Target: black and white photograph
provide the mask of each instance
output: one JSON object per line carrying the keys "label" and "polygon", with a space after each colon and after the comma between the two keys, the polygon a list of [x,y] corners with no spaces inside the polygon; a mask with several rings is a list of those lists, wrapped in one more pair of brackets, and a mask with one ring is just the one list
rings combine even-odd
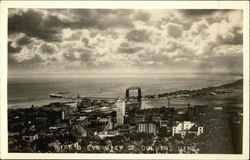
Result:
{"label": "black and white photograph", "polygon": [[11,154],[18,153],[31,153],[36,154],[53,153],[96,154],[109,154],[113,155],[126,154],[164,155],[169,154],[207,154],[242,155],[244,150],[243,125],[243,120],[249,113],[243,108],[249,108],[248,99],[244,99],[244,95],[250,91],[244,89],[248,75],[244,68],[245,56],[250,53],[244,51],[244,27],[243,9],[227,8],[193,8],[191,4],[189,8],[141,8],[137,5],[133,8],[85,7],[74,8],[28,7],[7,8],[7,34],[6,41],[7,51],[6,55],[7,67],[6,79],[7,83],[6,104],[7,152]]}

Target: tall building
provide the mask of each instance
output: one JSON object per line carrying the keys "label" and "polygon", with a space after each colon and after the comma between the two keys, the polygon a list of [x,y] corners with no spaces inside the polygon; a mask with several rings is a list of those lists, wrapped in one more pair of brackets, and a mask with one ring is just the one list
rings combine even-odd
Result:
{"label": "tall building", "polygon": [[145,115],[135,115],[135,124],[138,125],[139,125],[139,123],[145,122]]}
{"label": "tall building", "polygon": [[119,99],[118,99],[116,103],[116,115],[117,125],[123,125],[124,123],[125,109],[125,105],[126,107],[125,102],[126,101],[123,101]]}
{"label": "tall building", "polygon": [[141,122],[143,123],[139,123],[138,130],[138,132],[143,132],[156,134],[156,129],[157,131],[156,124],[152,123]]}

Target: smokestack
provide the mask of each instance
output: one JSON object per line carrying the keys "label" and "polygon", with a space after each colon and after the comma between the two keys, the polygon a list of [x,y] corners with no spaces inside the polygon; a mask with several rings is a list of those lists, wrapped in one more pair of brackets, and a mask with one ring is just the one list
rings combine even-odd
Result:
{"label": "smokestack", "polygon": [[63,121],[65,118],[65,111],[61,111],[62,116],[61,114],[62,117],[61,117]]}

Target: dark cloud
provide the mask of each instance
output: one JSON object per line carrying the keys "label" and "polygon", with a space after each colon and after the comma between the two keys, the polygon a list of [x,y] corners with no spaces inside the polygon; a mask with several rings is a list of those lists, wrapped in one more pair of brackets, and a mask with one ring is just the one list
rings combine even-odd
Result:
{"label": "dark cloud", "polygon": [[223,17],[207,17],[205,18],[210,26],[212,24],[215,23],[220,23],[223,19]]}
{"label": "dark cloud", "polygon": [[72,9],[70,10],[69,10],[68,14],[71,14],[74,19],[73,21],[69,21],[64,23],[65,27],[69,27],[73,29],[89,28],[93,28],[103,30],[110,28],[116,27],[127,28],[131,28],[135,26],[129,17],[129,16],[132,12],[131,10],[127,10],[123,9],[122,10],[108,9]]}
{"label": "dark cloud", "polygon": [[31,43],[32,41],[29,37],[25,36],[23,37],[19,39],[18,39],[16,43],[20,46],[21,46]]}
{"label": "dark cloud", "polygon": [[217,39],[220,43],[224,44],[235,45],[243,44],[243,34],[238,30],[241,30],[241,28],[233,27],[235,28],[232,28],[230,32],[227,33],[227,35],[217,35]]}
{"label": "dark cloud", "polygon": [[26,11],[20,11],[19,13],[9,16],[8,21],[8,34],[20,33],[24,33],[30,37],[34,37],[45,40],[46,41],[61,41],[61,37],[59,33],[62,26],[62,24],[58,18],[54,16],[48,16],[44,18],[42,13],[38,11],[33,10],[30,10]]}
{"label": "dark cloud", "polygon": [[203,72],[209,72],[214,73],[212,72],[218,73],[220,72],[224,74],[237,73],[242,73],[243,69],[243,60],[242,55],[232,55],[230,56],[219,56],[207,57],[203,57],[199,58],[202,60],[197,65],[195,68],[198,69]]}
{"label": "dark cloud", "polygon": [[52,62],[57,62],[59,60],[55,57],[53,57],[49,60]]}
{"label": "dark cloud", "polygon": [[182,36],[183,28],[182,26],[174,23],[172,23],[171,22],[167,24],[166,27],[167,32],[169,36],[176,38],[178,38]]}
{"label": "dark cloud", "polygon": [[122,47],[129,47],[129,44],[126,42],[124,42],[119,45]]}
{"label": "dark cloud", "polygon": [[55,47],[52,45],[45,43],[41,45],[41,49],[43,52],[44,53],[48,54],[46,53],[50,54],[53,54],[55,51]]}
{"label": "dark cloud", "polygon": [[136,52],[142,49],[141,47],[119,47],[118,50],[119,53],[126,53],[131,54]]}
{"label": "dark cloud", "polygon": [[126,38],[128,41],[141,42],[148,42],[150,41],[148,33],[144,30],[133,30],[131,31],[126,34]]}
{"label": "dark cloud", "polygon": [[89,39],[84,37],[80,40],[85,44],[83,45],[88,46],[89,42]]}
{"label": "dark cloud", "polygon": [[16,53],[20,52],[22,48],[20,47],[14,47],[10,44],[12,44],[12,42],[8,42],[8,54],[15,53]]}
{"label": "dark cloud", "polygon": [[216,9],[182,9],[178,11],[187,16],[196,16],[209,15],[215,12],[228,12],[233,10],[229,9],[218,9],[220,10]]}
{"label": "dark cloud", "polygon": [[150,18],[150,14],[146,12],[140,11],[139,11],[135,13],[134,18],[136,20],[144,21],[148,21]]}
{"label": "dark cloud", "polygon": [[26,59],[22,61],[15,61],[17,60],[13,57],[9,57],[8,62],[10,67],[14,67],[18,69],[19,68],[27,68],[34,67],[36,68],[41,66],[41,64],[45,62],[45,60],[41,58],[41,56],[37,54],[34,54],[33,57],[29,58],[31,59]]}
{"label": "dark cloud", "polygon": [[125,42],[124,42],[120,44],[120,47],[118,47],[118,53],[123,53],[132,54],[138,51],[144,49],[141,47],[131,47],[129,43]]}
{"label": "dark cloud", "polygon": [[191,32],[193,36],[200,35],[202,31],[203,31],[208,28],[208,22],[205,20],[201,20],[203,21],[200,21],[196,23],[193,24],[190,31],[191,31]]}
{"label": "dark cloud", "polygon": [[[61,31],[63,28],[80,29],[87,28],[100,29],[102,30],[115,27],[128,28],[133,28],[134,25],[129,16],[132,12],[131,10],[114,10],[106,9],[108,10],[100,9],[70,9],[61,10],[63,9],[55,10],[57,9],[50,10],[46,10],[50,13],[46,15],[40,11],[31,9],[26,11],[18,11],[17,13],[9,15],[8,22],[8,31],[9,35],[17,33],[24,33],[30,37],[35,37],[49,42],[54,41],[58,42],[62,41]],[[68,19],[61,19],[54,13],[68,15]],[[73,36],[70,40],[74,40]]]}
{"label": "dark cloud", "polygon": [[43,62],[46,61],[42,59],[40,55],[36,54],[30,59],[26,60],[25,60],[19,63],[22,65],[35,65]]}
{"label": "dark cloud", "polygon": [[169,42],[165,45],[166,46],[160,49],[161,52],[173,52],[177,50],[177,49],[183,47],[181,45],[175,42],[169,41],[171,42]]}

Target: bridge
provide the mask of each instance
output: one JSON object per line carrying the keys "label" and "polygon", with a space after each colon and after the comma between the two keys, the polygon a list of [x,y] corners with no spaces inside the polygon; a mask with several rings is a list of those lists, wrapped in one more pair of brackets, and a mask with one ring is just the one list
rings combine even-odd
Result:
{"label": "bridge", "polygon": [[141,92],[141,88],[136,86],[131,86],[133,87],[128,87],[126,90],[126,101],[130,101],[129,100],[130,95],[129,97],[129,91],[132,90],[138,90],[138,94],[137,98],[139,103],[141,103],[142,96]]}

